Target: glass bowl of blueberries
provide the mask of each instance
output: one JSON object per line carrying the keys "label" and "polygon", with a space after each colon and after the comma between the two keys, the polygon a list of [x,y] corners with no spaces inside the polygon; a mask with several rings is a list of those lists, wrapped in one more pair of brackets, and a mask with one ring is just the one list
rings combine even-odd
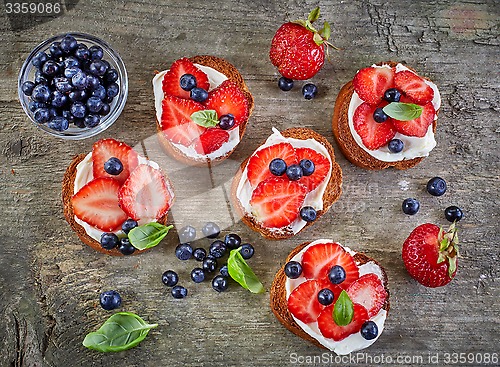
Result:
{"label": "glass bowl of blueberries", "polygon": [[128,92],[128,81],[125,66],[120,56],[108,44],[96,37],[81,33],[68,33],[50,38],[35,47],[22,66],[18,82],[18,94],[24,111],[35,125],[42,130],[56,137],[75,140],[91,137],[105,130],[115,122],[125,106]]}

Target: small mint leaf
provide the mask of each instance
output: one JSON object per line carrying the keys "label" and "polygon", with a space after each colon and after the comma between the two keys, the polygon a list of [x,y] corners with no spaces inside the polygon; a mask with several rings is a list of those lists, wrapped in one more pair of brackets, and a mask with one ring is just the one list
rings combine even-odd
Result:
{"label": "small mint leaf", "polygon": [[264,293],[265,289],[253,271],[243,258],[240,252],[241,247],[237,249],[231,250],[228,260],[227,259],[228,272],[231,278],[241,285],[244,288],[248,290],[253,293]]}
{"label": "small mint leaf", "polygon": [[314,42],[318,45],[322,45],[324,41],[322,37],[321,37],[319,33],[314,33],[313,38]]}
{"label": "small mint leaf", "polygon": [[390,117],[400,121],[408,121],[413,120],[419,117],[422,113],[424,107],[414,104],[410,103],[392,102],[383,108],[383,111]]}
{"label": "small mint leaf", "polygon": [[345,290],[343,290],[339,296],[334,306],[333,314],[333,318],[336,324],[340,326],[346,326],[352,321],[354,314],[354,310],[353,303]]}
{"label": "small mint leaf", "polygon": [[174,226],[166,226],[156,222],[152,222],[134,228],[128,233],[128,237],[131,244],[137,249],[142,250],[154,247],[160,243],[163,238],[167,235],[169,231]]}
{"label": "small mint leaf", "polygon": [[324,27],[323,28],[320,32],[320,34],[323,39],[323,40],[327,40],[330,38],[331,34],[331,29],[329,23],[325,21],[324,23]]}
{"label": "small mint leaf", "polygon": [[317,7],[311,11],[308,16],[308,21],[312,23],[318,19],[320,15],[320,9],[321,8]]}
{"label": "small mint leaf", "polygon": [[192,121],[199,125],[203,127],[215,127],[219,122],[217,114],[218,113],[214,110],[203,110],[195,112],[190,116],[192,120]]}

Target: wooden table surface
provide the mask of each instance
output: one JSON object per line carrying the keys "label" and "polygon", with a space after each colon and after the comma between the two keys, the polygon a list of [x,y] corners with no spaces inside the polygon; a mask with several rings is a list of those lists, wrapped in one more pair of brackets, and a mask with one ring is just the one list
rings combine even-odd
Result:
{"label": "wooden table surface", "polygon": [[[446,365],[446,353],[466,353],[449,356],[448,365],[481,365],[499,351],[499,204],[500,2],[490,0],[434,1],[412,0],[388,1],[193,1],[68,1],[62,16],[19,24],[8,18],[2,6],[0,70],[0,240],[0,318],[4,321],[0,333],[0,366],[64,366],[275,365],[306,364],[322,356],[321,365]],[[63,173],[74,155],[89,151],[96,139],[110,137],[122,140],[141,149],[141,143],[175,181],[178,199],[170,218],[176,226],[213,220],[224,225],[223,234],[236,232],[255,246],[256,255],[249,261],[267,288],[290,250],[303,241],[329,237],[379,260],[389,274],[392,307],[382,337],[355,360],[340,361],[290,333],[275,319],[268,306],[269,294],[253,295],[233,283],[226,293],[215,293],[208,282],[196,285],[188,279],[195,262],[182,263],[175,258],[176,232],[172,231],[160,246],[141,256],[114,258],[97,253],[81,243],[64,220],[59,189]],[[315,226],[288,240],[274,242],[263,239],[236,218],[233,223],[223,195],[238,165],[271,133],[271,128],[310,127],[327,137],[334,144],[330,121],[337,92],[361,68],[382,60],[404,61],[439,85],[442,101],[437,133],[438,145],[420,165],[407,171],[386,170],[374,173],[351,165],[334,145],[344,174],[343,196]],[[96,137],[76,142],[52,138],[35,128],[22,111],[17,96],[17,74],[30,50],[45,38],[71,30],[93,34],[109,42],[123,57],[129,76],[129,98],[121,117],[111,128]],[[229,160],[213,170],[186,168],[169,160],[156,146],[155,119],[151,81],[155,70],[163,70],[179,57],[213,53],[237,65],[255,98],[255,109],[243,140]],[[299,81],[292,92],[282,93],[276,85],[278,75],[268,59],[269,44],[277,28],[285,21],[302,18],[317,4],[332,25],[332,43],[341,48],[312,80],[320,89],[317,99],[308,102],[301,97]],[[409,277],[401,259],[401,244],[415,226],[426,222],[447,225],[443,212],[448,205],[460,205],[466,214],[460,225],[461,255],[457,277],[447,286],[436,290],[423,287]],[[136,349],[114,354],[101,354],[82,347],[83,338],[112,314],[97,306],[100,291],[116,288],[123,297],[122,311],[132,311],[159,325]],[[176,269],[190,293],[185,300],[174,300],[161,282],[161,274],[168,269]],[[424,192],[426,180],[438,175],[446,179],[450,189],[439,199]],[[414,196],[422,202],[419,214],[410,217],[401,213],[401,201]],[[199,240],[199,245],[208,246],[208,240]]]}

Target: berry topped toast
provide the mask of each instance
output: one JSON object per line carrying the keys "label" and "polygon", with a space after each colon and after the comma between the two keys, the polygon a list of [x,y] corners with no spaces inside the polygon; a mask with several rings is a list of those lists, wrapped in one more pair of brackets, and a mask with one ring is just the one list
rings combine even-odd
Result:
{"label": "berry topped toast", "polygon": [[232,183],[232,201],[243,222],[269,239],[282,239],[291,237],[318,220],[341,195],[342,173],[340,167],[335,160],[333,148],[323,136],[307,128],[291,128],[280,133],[276,128],[273,133],[248,159],[243,162]]}
{"label": "berry topped toast", "polygon": [[127,144],[111,139],[104,139],[96,142],[90,153],[77,155],[66,170],[62,184],[62,198],[64,206],[64,214],[67,221],[83,242],[98,251],[111,255],[124,255],[143,252],[134,248],[127,239],[127,233],[136,226],[154,222],[166,224],[167,214],[174,200],[174,193],[170,182],[160,169],[158,164],[139,155]]}
{"label": "berry topped toast", "polygon": [[336,100],[332,125],[334,135],[344,155],[354,164],[367,169],[384,169],[390,167],[405,169],[413,167],[429,154],[436,144],[434,134],[436,129],[437,117],[441,102],[440,95],[437,86],[429,80],[420,76],[413,70],[399,63],[385,62],[358,71],[353,80],[344,85]]}
{"label": "berry topped toast", "polygon": [[254,101],[241,75],[233,65],[223,59],[212,56],[196,56],[191,58],[182,58],[174,62],[168,70],[158,73],[153,80],[158,134],[159,140],[166,152],[178,160],[186,164],[197,165],[217,163],[229,157],[241,140],[245,131],[248,120],[253,110]]}

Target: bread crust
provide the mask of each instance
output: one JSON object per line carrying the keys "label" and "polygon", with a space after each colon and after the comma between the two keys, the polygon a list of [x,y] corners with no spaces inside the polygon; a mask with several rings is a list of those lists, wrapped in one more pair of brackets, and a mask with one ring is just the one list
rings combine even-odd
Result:
{"label": "bread crust", "polygon": [[[344,156],[352,163],[360,167],[371,170],[378,170],[385,169],[389,167],[393,167],[399,170],[404,170],[415,166],[422,161],[424,157],[418,157],[413,159],[394,162],[385,162],[377,159],[369,154],[358,145],[351,133],[348,121],[348,114],[349,106],[354,90],[352,81],[348,81],[341,89],[337,97],[335,104],[332,125],[333,134]],[[393,61],[389,61],[376,64],[379,65],[385,64],[394,67],[399,63]],[[433,130],[436,131],[437,123],[437,118],[433,123]],[[406,66],[411,70],[414,71],[411,67]],[[436,115],[439,113],[436,110]]]}
{"label": "bread crust", "polygon": [[[248,102],[249,114],[249,119],[254,109],[254,100],[242,76],[234,65],[223,59],[218,57],[207,55],[201,55],[192,57],[189,59],[194,63],[210,67],[222,73],[230,80],[237,84],[240,89],[243,93]],[[165,152],[175,159],[187,165],[201,166],[218,164],[229,157],[236,148],[234,148],[225,155],[212,160],[205,158],[195,158],[186,155],[167,139],[163,133],[160,125],[160,121],[156,121],[158,139]],[[239,125],[239,131],[240,143],[246,130],[248,119]]]}
{"label": "bread crust", "polygon": [[[270,293],[270,307],[275,316],[289,331],[321,348],[327,349],[315,339],[308,334],[296,323],[288,309],[286,295],[285,283],[287,278],[284,272],[284,264],[278,271],[271,286]],[[388,279],[385,269],[375,260],[361,253],[357,253],[354,257],[355,262],[359,266],[368,262],[372,261],[378,265],[382,272],[384,287],[387,293],[387,298],[382,308],[388,312],[390,308],[390,293],[388,287]],[[311,242],[305,242],[293,249],[287,257],[285,263],[289,262],[292,258]]]}
{"label": "bread crust", "polygon": [[[332,146],[325,137],[308,128],[290,128],[280,133],[285,137],[305,140],[311,138],[317,141],[325,147],[329,153],[332,164],[332,171],[330,179],[325,189],[323,197],[323,209],[317,211],[317,219],[312,222],[308,222],[302,230],[312,225],[329,210],[333,203],[338,200],[342,192],[342,172],[340,167],[335,160],[335,154]],[[232,181],[231,190],[231,199],[235,212],[241,217],[243,222],[252,229],[260,233],[263,237],[274,240],[286,239],[294,236],[294,232],[290,231],[281,233],[274,232],[269,229],[264,227],[245,211],[237,197],[237,188],[241,179],[244,170],[250,158],[249,156],[240,166]]]}
{"label": "bread crust", "polygon": [[[75,217],[72,204],[71,203],[71,199],[74,194],[74,184],[77,170],[76,169],[77,165],[85,158],[87,154],[80,154],[75,156],[65,172],[62,183],[62,198],[64,215],[66,220],[82,242],[99,252],[114,256],[125,256],[116,248],[109,250],[103,249],[100,243],[88,235],[83,227],[75,221]],[[157,221],[157,222],[165,225],[167,221],[167,214],[166,214]],[[138,255],[149,250],[138,250],[136,249],[132,255]],[[170,188],[172,186],[169,180],[169,182]],[[165,176],[168,182],[169,179]]]}

